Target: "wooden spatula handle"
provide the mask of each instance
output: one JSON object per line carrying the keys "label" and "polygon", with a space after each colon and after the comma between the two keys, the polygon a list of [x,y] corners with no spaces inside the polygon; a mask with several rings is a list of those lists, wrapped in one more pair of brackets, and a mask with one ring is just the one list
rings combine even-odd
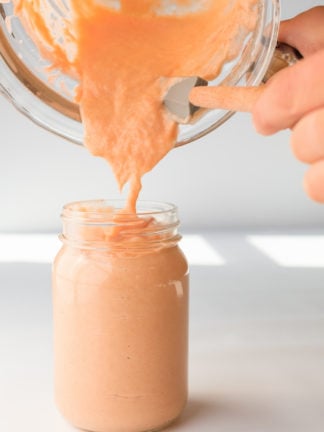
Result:
{"label": "wooden spatula handle", "polygon": [[215,109],[222,109],[232,111],[251,112],[257,99],[258,99],[264,89],[263,86],[255,87],[238,87],[216,86],[214,87],[194,87],[191,91],[189,97],[191,103],[196,106],[204,108]]}

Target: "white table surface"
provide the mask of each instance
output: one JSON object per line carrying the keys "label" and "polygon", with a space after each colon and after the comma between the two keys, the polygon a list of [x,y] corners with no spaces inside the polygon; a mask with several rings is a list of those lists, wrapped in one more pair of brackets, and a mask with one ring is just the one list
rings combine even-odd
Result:
{"label": "white table surface", "polygon": [[[190,399],[182,418],[167,430],[175,432],[324,432],[324,266],[311,268],[280,266],[248,242],[244,233],[210,234],[205,236],[225,260],[224,266],[191,266],[190,368]],[[65,432],[74,430],[62,420],[54,407],[52,396],[51,279],[51,264],[2,263],[0,265],[0,432]]]}

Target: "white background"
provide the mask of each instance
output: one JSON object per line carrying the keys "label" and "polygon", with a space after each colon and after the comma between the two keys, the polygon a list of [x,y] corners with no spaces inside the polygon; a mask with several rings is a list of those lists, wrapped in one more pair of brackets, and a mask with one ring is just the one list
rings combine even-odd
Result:
{"label": "white background", "polygon": [[[270,226],[297,227],[323,227],[324,207],[310,201],[303,192],[302,180],[305,167],[294,159],[289,148],[289,132],[284,132],[269,138],[258,136],[254,130],[249,115],[238,114],[222,127],[203,139],[183,148],[174,150],[150,173],[145,176],[141,198],[174,202],[179,206],[183,227],[189,228],[258,227]],[[56,231],[60,229],[59,213],[62,205],[70,201],[94,198],[115,198],[120,196],[110,168],[104,161],[90,156],[86,150],[71,144],[40,129],[20,114],[2,97],[0,103],[0,201],[1,205],[0,232],[27,231]],[[300,0],[296,1],[283,0],[283,17],[290,17],[312,6],[323,5],[323,1]]]}

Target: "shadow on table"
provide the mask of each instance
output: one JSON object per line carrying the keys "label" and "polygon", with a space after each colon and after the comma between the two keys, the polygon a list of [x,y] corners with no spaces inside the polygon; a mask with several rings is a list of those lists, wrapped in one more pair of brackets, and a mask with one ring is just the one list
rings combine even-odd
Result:
{"label": "shadow on table", "polygon": [[246,427],[251,426],[253,430],[262,430],[262,426],[267,430],[268,419],[270,425],[272,416],[266,408],[255,401],[231,401],[229,400],[223,401],[205,397],[205,399],[194,398],[190,399],[181,417],[172,425],[166,430],[169,432],[188,431],[200,431],[205,432],[210,431],[232,430],[242,430]]}
{"label": "shadow on table", "polygon": [[195,399],[190,399],[188,402],[186,407],[182,415],[179,419],[173,426],[169,428],[171,430],[176,429],[180,426],[184,426],[188,425],[198,419],[203,417],[205,418],[214,416],[221,408],[218,403],[211,400]]}

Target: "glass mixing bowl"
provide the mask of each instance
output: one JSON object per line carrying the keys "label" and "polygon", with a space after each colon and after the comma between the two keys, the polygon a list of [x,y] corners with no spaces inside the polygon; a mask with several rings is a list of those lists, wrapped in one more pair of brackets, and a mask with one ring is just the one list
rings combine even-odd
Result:
{"label": "glass mixing bowl", "polygon": [[[0,0],[0,92],[6,96],[18,110],[42,127],[72,142],[83,145],[83,129],[78,105],[73,101],[73,90],[77,83],[59,71],[51,70],[51,80],[45,70],[50,65],[43,58],[35,45],[26,32],[21,22],[14,14],[13,2],[9,0]],[[242,42],[241,50],[237,58],[225,65],[220,75],[208,85],[255,86],[261,83],[270,65],[277,42],[277,38],[280,19],[280,0],[260,0],[258,5],[259,11],[259,18],[255,29]],[[206,111],[194,124],[180,124],[176,146],[185,144],[201,137],[223,124],[234,113],[221,110]],[[46,0],[52,6],[54,19],[60,19],[68,13],[68,0],[60,1]]]}

